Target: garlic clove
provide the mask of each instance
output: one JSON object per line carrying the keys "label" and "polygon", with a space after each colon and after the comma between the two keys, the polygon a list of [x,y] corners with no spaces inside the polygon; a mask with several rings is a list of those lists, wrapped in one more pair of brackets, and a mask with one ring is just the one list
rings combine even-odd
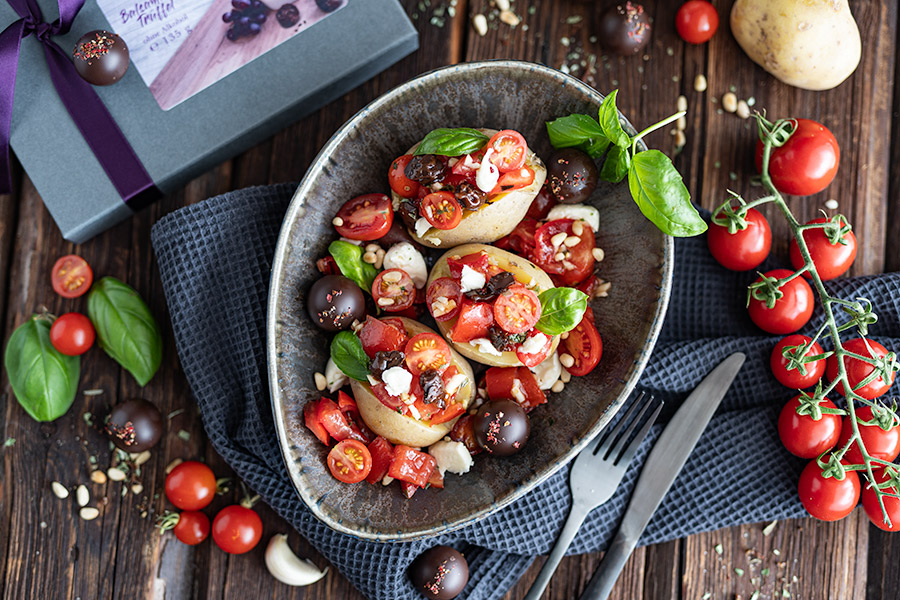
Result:
{"label": "garlic clove", "polygon": [[318,581],[324,577],[328,569],[321,571],[309,560],[298,558],[287,544],[287,534],[276,534],[269,541],[265,555],[265,563],[270,573],[278,580],[288,585],[297,586],[309,585]]}

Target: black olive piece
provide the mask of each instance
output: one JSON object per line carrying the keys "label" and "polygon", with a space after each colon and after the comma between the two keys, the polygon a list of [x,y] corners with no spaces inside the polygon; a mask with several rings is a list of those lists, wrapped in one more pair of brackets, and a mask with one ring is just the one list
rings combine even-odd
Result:
{"label": "black olive piece", "polygon": [[488,195],[468,181],[464,181],[459,184],[454,192],[456,199],[466,208],[470,210],[477,210],[485,201]]}
{"label": "black olive piece", "polygon": [[491,343],[497,350],[504,351],[512,351],[517,344],[524,342],[526,335],[523,333],[515,334],[507,332],[496,325],[491,325],[488,332]]}
{"label": "black olive piece", "polygon": [[370,364],[370,370],[374,377],[381,379],[383,372],[391,368],[402,365],[404,361],[404,354],[399,351],[377,351]]}
{"label": "black olive piece", "polygon": [[550,189],[559,202],[569,204],[586,202],[597,187],[598,180],[598,171],[593,159],[583,151],[573,148],[565,148],[552,153],[547,163],[548,180]]}
{"label": "black olive piece", "polygon": [[437,155],[429,154],[414,156],[405,167],[404,172],[406,177],[423,185],[427,186],[444,180],[444,163]]}
{"label": "black olive piece", "polygon": [[411,200],[402,200],[399,205],[398,211],[404,224],[411,229],[415,229],[415,224],[419,217],[417,203]]}
{"label": "black olive piece", "polygon": [[483,288],[476,290],[472,290],[465,293],[466,297],[477,302],[489,302],[508,288],[515,283],[515,279],[511,272],[504,271],[500,273],[493,275]]}
{"label": "black olive piece", "polygon": [[444,409],[446,405],[445,402],[445,387],[441,376],[439,372],[435,370],[428,370],[420,374],[419,382],[424,392],[424,402],[427,404],[437,404],[440,409]]}

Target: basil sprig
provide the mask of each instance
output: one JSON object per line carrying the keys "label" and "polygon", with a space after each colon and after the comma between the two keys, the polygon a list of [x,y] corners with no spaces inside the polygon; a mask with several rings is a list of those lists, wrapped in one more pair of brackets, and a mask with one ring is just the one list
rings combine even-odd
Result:
{"label": "basil sprig", "polygon": [[98,345],[112,358],[133,375],[138,384],[143,387],[150,381],[157,371],[162,361],[162,339],[159,327],[145,302],[133,288],[113,277],[108,276],[101,279],[93,285],[89,293],[87,303],[87,313],[96,331]]}
{"label": "basil sprig", "polygon": [[333,338],[330,348],[330,355],[336,366],[347,376],[358,381],[367,382],[368,368],[368,358],[364,351],[360,340],[355,334],[349,331],[341,331]]}
{"label": "basil sprig", "polygon": [[10,338],[6,348],[4,361],[13,393],[21,406],[36,421],[53,421],[66,413],[75,399],[80,372],[80,357],[64,355],[54,348],[50,340],[51,323],[48,318],[35,315],[16,329]]}
{"label": "basil sprig", "polygon": [[485,134],[475,129],[469,128],[440,128],[432,131],[425,136],[414,152],[415,155],[432,154],[447,156],[459,156],[475,152],[482,148],[490,138]]}
{"label": "basil sprig", "polygon": [[559,287],[544,291],[539,296],[541,307],[541,315],[535,327],[540,331],[551,336],[558,335],[570,331],[575,328],[582,319],[587,307],[587,295],[575,288]]}
{"label": "basil sprig", "polygon": [[336,240],[329,245],[328,250],[342,274],[355,282],[367,293],[371,293],[373,283],[378,274],[378,270],[372,265],[362,260],[362,247],[342,240]]}
{"label": "basil sprig", "polygon": [[682,114],[677,114],[633,136],[628,135],[622,126],[616,106],[617,89],[605,97],[600,107],[597,121],[587,115],[570,115],[546,123],[551,143],[555,148],[578,147],[597,160],[610,145],[599,178],[616,184],[627,177],[631,194],[640,211],[663,232],[674,237],[691,237],[706,231],[707,225],[693,206],[681,176],[668,157],[657,150],[637,151],[637,142],[647,134],[678,118]]}

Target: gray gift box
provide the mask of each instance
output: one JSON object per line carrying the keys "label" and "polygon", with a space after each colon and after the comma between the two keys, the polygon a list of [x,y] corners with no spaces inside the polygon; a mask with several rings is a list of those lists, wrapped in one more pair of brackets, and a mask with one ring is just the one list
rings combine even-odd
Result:
{"label": "gray gift box", "polygon": [[[330,101],[341,96],[418,48],[418,36],[398,0],[348,0],[347,5],[175,106],[164,112],[133,65],[118,84],[94,88],[162,193],[172,192],[193,178],[259,142]],[[52,84],[41,44],[31,35],[21,43],[11,134],[12,148],[66,239],[79,244],[133,214],[135,210],[122,200],[71,119]],[[69,53],[82,34],[94,29],[112,29],[94,0],[88,0],[74,21],[72,31],[53,40]],[[5,1],[0,4],[0,30],[20,18]],[[55,0],[38,0],[46,23],[57,19],[58,8]]]}

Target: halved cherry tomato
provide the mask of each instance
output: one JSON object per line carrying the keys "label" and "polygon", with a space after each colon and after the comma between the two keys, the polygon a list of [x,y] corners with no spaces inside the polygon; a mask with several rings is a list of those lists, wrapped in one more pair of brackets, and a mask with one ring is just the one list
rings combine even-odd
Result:
{"label": "halved cherry tomato", "polygon": [[799,480],[798,490],[801,502],[810,515],[820,520],[827,521],[836,521],[850,514],[858,503],[860,496],[860,482],[856,471],[845,471],[845,477],[841,480],[831,477],[825,478],[816,460],[812,460],[804,469]]}
{"label": "halved cherry tomato", "polygon": [[368,315],[365,322],[358,334],[364,350],[370,359],[374,358],[376,353],[380,351],[389,351],[402,350],[408,340],[408,336],[401,322],[390,318],[376,319]]}
{"label": "halved cherry tomato", "polygon": [[473,339],[487,337],[489,328],[494,323],[494,313],[491,305],[483,302],[475,302],[463,297],[457,321],[453,326],[450,336],[453,341],[459,343],[467,342]]}
{"label": "halved cherry tomato", "polygon": [[[371,386],[372,392],[381,403],[389,408],[396,410],[399,409],[405,414],[406,406],[399,396],[394,396],[388,393],[383,382],[379,382]],[[415,377],[413,381],[414,385],[416,382]]]}
{"label": "halved cherry tomato", "polygon": [[[900,425],[895,423],[887,430],[882,429],[879,424],[865,425],[858,423],[859,433],[868,453],[874,458],[890,462],[897,458],[900,453]],[[858,444],[854,442],[848,449],[843,458],[848,464],[863,464],[863,458]],[[842,430],[837,444],[841,447],[847,443],[853,432],[851,418],[849,414],[844,417]],[[857,418],[869,422],[874,417],[870,406],[859,406],[855,411]]]}
{"label": "halved cherry tomato", "polygon": [[95,340],[95,330],[89,318],[83,314],[71,312],[61,315],[54,321],[50,331],[50,340],[54,348],[63,354],[71,356],[78,356],[84,354],[93,344]]}
{"label": "halved cherry tomato", "polygon": [[397,445],[394,452],[394,456],[387,474],[392,478],[412,484],[418,487],[425,487],[436,465],[436,461],[432,456],[405,445]]}
{"label": "halved cherry tomato", "polygon": [[728,228],[711,222],[707,234],[707,242],[711,255],[725,268],[736,271],[743,271],[753,269],[760,265],[770,253],[772,239],[771,230],[767,220],[764,215],[755,209],[749,208],[745,217],[746,229],[738,230],[733,234],[729,232]]}
{"label": "halved cherry tomato", "polygon": [[444,371],[450,365],[451,351],[446,342],[438,335],[428,332],[424,332],[416,335],[407,342],[404,352],[407,366],[415,378],[428,370]]}
{"label": "halved cherry tomato", "polygon": [[[844,357],[844,364],[850,386],[857,395],[870,400],[877,398],[885,394],[891,386],[895,377],[895,373],[891,372],[889,381],[885,381],[881,375],[875,377],[872,381],[857,389],[858,385],[872,373],[875,367],[868,363],[852,357]],[[884,346],[877,342],[863,338],[855,338],[842,343],[844,350],[864,357],[879,358],[886,356],[889,352]],[[826,370],[826,375],[831,382],[838,376],[839,371],[837,357],[833,355],[827,359]],[[847,395],[843,383],[838,383],[836,387],[837,392],[845,396]]]}
{"label": "halved cherry tomato", "polygon": [[240,505],[233,505],[223,508],[216,516],[212,525],[212,534],[215,542],[224,552],[232,554],[243,554],[254,548],[261,538],[263,527],[261,519],[255,511]]}
{"label": "halved cherry tomato", "polygon": [[545,219],[549,213],[550,209],[559,203],[549,189],[549,185],[545,183],[533,200],[526,215],[529,218],[539,221]]}
{"label": "halved cherry tomato", "polygon": [[[843,235],[838,243],[832,245],[822,228],[817,228],[803,231],[803,236],[819,277],[823,280],[830,280],[844,274],[850,267],[854,261],[857,253],[857,240],[852,230]],[[804,264],[796,239],[791,239],[789,249],[790,260],[795,269],[801,268]],[[828,219],[818,218],[808,222],[807,224],[825,223]],[[804,277],[811,278],[809,273],[805,272]]]}
{"label": "halved cherry tomato", "polygon": [[[507,236],[503,239],[507,240],[509,250],[523,257],[528,257],[533,254],[535,245],[535,234],[538,224],[536,220],[532,218],[527,217],[518,223],[515,229]],[[493,244],[496,246],[501,241],[499,240]]]}
{"label": "halved cherry tomato", "polygon": [[520,169],[525,163],[527,152],[527,144],[523,136],[519,133],[513,130],[503,130],[496,133],[489,141],[486,147],[493,150],[490,156],[490,161],[503,173]]}
{"label": "halved cherry tomato", "polygon": [[[881,529],[887,531],[900,531],[900,498],[896,497],[898,491],[896,486],[886,487],[881,490],[887,494],[894,494],[894,496],[883,495],[882,499],[890,524],[886,523],[876,492],[871,484],[867,484],[862,488],[861,502],[866,513],[872,523]],[[873,469],[876,483],[881,484],[889,479],[887,471],[883,468]]]}
{"label": "halved cherry tomato", "polygon": [[593,370],[599,362],[602,356],[602,340],[600,335],[593,323],[593,319],[586,310],[585,315],[576,327],[570,331],[568,337],[562,341],[558,349],[559,354],[568,354],[574,358],[574,364],[570,367],[565,367],[571,375],[581,376],[585,375]]}
{"label": "halved cherry tomato", "polygon": [[362,195],[345,202],[336,215],[336,222],[341,222],[341,225],[335,225],[338,234],[348,239],[364,241],[374,240],[382,237],[390,230],[394,216],[390,198],[384,194],[373,193]]}
{"label": "halved cherry tomato", "polygon": [[435,320],[440,321],[446,321],[451,319],[458,314],[462,300],[462,293],[459,283],[451,277],[442,277],[435,280],[428,286],[426,296],[426,304],[430,313]]}
{"label": "halved cherry tomato", "polygon": [[[796,409],[800,404],[801,396],[797,396],[786,403],[779,415],[778,424],[778,431],[780,439],[787,450],[798,457],[810,459],[815,458],[824,452],[833,448],[838,442],[841,435],[842,424],[840,415],[822,413],[820,420],[814,420],[811,416],[798,414]],[[819,406],[833,409],[837,407],[830,400],[824,399]]]}
{"label": "halved cherry tomato", "polygon": [[[581,235],[575,236],[572,229],[574,219],[558,219],[549,222],[537,229],[535,236],[535,247],[533,257],[533,262],[549,274],[558,275],[560,283],[566,286],[574,286],[587,278],[592,274],[595,262],[593,251],[595,244],[594,234],[590,226],[582,223]],[[566,233],[567,237],[579,237],[579,242],[570,248],[562,244],[555,246],[552,241],[555,236],[562,232]],[[562,260],[557,260],[557,255],[562,252],[564,256]]]}
{"label": "halved cherry tomato", "polygon": [[452,192],[444,191],[437,191],[429,194],[423,198],[420,207],[420,212],[433,227],[443,230],[449,230],[455,228],[460,222],[462,218],[462,209]]}
{"label": "halved cherry tomato", "polygon": [[356,483],[366,478],[369,474],[373,464],[371,455],[368,449],[362,442],[355,440],[342,440],[328,454],[327,461],[329,469],[334,477],[343,483]]}
{"label": "halved cherry tomato", "polygon": [[541,317],[541,304],[536,293],[522,285],[517,283],[508,288],[495,299],[493,310],[496,323],[505,331],[516,334],[530,331]]}
{"label": "halved cherry tomato", "polygon": [[524,166],[519,169],[513,170],[502,174],[499,179],[495,187],[491,190],[490,195],[505,193],[524,188],[534,183],[535,173],[532,167]]}
{"label": "halved cherry tomato", "polygon": [[76,255],[67,255],[58,259],[52,268],[51,277],[52,287],[56,293],[65,298],[76,298],[86,293],[91,286],[93,279],[92,269],[84,259]]}
{"label": "halved cherry tomato", "polygon": [[419,190],[419,183],[408,178],[405,174],[405,169],[407,165],[413,157],[412,155],[404,155],[394,160],[391,165],[388,176],[390,188],[400,196],[406,198],[412,198],[416,196]]}
{"label": "halved cherry tomato", "polygon": [[368,447],[372,460],[372,466],[366,481],[371,484],[375,484],[381,481],[387,473],[394,454],[394,447],[388,440],[381,436],[379,436],[370,443]]}
{"label": "halved cherry tomato", "polygon": [[210,532],[210,522],[208,517],[204,513],[197,511],[184,511],[179,514],[178,520],[172,531],[178,540],[187,545],[197,545],[206,539]]}
{"label": "halved cherry tomato", "polygon": [[209,505],[215,496],[217,488],[216,478],[211,468],[205,464],[197,461],[186,461],[177,465],[167,476],[165,482],[165,490],[166,496],[173,505],[182,510],[200,510]]}
{"label": "halved cherry tomato", "polygon": [[[818,193],[830,184],[837,173],[840,157],[840,148],[832,132],[820,123],[807,119],[796,119],[796,129],[785,144],[772,150],[769,163],[769,172],[775,187],[783,193],[802,196]],[[755,159],[757,170],[761,171],[764,147],[762,141],[757,140]]]}
{"label": "halved cherry tomato", "polygon": [[478,443],[474,434],[474,415],[467,414],[461,417],[454,425],[450,433],[450,438],[454,441],[460,442],[464,444],[471,455],[475,455],[483,451],[482,447]]}
{"label": "halved cherry tomato", "polygon": [[[767,307],[764,301],[751,299],[748,306],[749,316],[756,325],[768,333],[784,335],[795,332],[808,322],[812,314],[814,306],[814,300],[813,293],[808,283],[801,277],[796,277],[781,286],[782,297],[777,299],[772,309]],[[781,279],[791,275],[791,271],[784,269],[776,269],[765,273],[766,276]]]}
{"label": "halved cherry tomato", "polygon": [[372,288],[372,294],[378,307],[389,312],[396,312],[404,310],[412,306],[416,297],[416,288],[409,274],[402,269],[394,268],[382,271],[374,280]]}
{"label": "halved cherry tomato", "polygon": [[[810,337],[797,334],[792,334],[780,340],[773,350],[770,359],[770,367],[774,376],[781,384],[793,389],[802,389],[810,387],[820,380],[825,372],[826,362],[824,358],[812,362],[804,363],[805,374],[796,369],[787,370],[789,362],[784,356],[783,351],[786,347],[791,346],[795,348],[812,341]],[[816,342],[807,350],[804,356],[812,356],[824,354],[822,347]]]}
{"label": "halved cherry tomato", "polygon": [[550,353],[552,345],[552,337],[545,334],[539,331],[535,330],[528,337],[540,336],[544,338],[544,342],[539,351],[533,354],[526,354],[521,349],[524,343],[519,345],[516,350],[517,357],[522,364],[526,367],[534,367],[543,362]]}
{"label": "halved cherry tomato", "polygon": [[325,445],[329,445],[329,435],[327,431],[318,416],[318,401],[309,401],[303,406],[304,418],[306,427]]}

